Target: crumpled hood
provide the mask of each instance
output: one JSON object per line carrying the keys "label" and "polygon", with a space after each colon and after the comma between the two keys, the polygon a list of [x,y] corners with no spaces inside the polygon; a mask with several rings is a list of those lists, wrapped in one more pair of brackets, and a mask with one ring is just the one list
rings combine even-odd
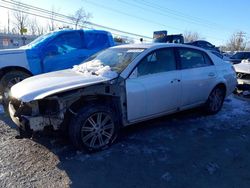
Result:
{"label": "crumpled hood", "polygon": [[250,75],[250,62],[248,62],[245,60],[244,60],[239,64],[235,64],[234,67],[236,71],[236,72],[249,73]]}
{"label": "crumpled hood", "polygon": [[72,69],[65,69],[67,70],[58,71],[31,77],[26,79],[19,83],[15,85],[11,88],[11,96],[18,99],[22,100],[24,102],[29,102],[29,101],[41,99],[50,95],[74,89],[99,83],[114,79],[111,77],[106,77],[99,75],[89,75],[83,74]]}

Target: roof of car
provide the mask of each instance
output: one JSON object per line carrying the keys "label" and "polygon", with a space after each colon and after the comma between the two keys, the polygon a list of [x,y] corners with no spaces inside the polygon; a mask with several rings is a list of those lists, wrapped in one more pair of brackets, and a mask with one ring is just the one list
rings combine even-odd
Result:
{"label": "roof of car", "polygon": [[68,33],[78,31],[83,31],[85,33],[93,33],[91,32],[96,33],[110,33],[110,32],[103,30],[88,29],[71,29],[65,28],[67,29],[58,29],[50,32],[51,34],[55,34]]}
{"label": "roof of car", "polygon": [[204,50],[204,49],[194,46],[184,44],[170,43],[140,43],[136,44],[129,44],[121,45],[113,47],[114,48],[145,48],[160,47],[184,47],[197,49]]}

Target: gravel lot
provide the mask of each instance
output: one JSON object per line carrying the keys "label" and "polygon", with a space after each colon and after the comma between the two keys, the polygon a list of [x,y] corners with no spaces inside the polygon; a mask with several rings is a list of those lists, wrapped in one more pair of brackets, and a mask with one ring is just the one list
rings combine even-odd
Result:
{"label": "gravel lot", "polygon": [[192,110],[138,124],[124,129],[120,139],[110,148],[101,152],[90,154],[74,150],[67,139],[54,135],[37,135],[32,139],[16,139],[17,132],[7,116],[2,113],[0,117],[0,187],[82,187],[86,188],[93,187],[115,187],[147,187],[190,187],[194,188],[207,187],[231,188],[235,187],[248,188],[250,184],[250,102],[242,101],[231,96],[226,100],[221,112],[213,116],[204,116],[199,109]]}

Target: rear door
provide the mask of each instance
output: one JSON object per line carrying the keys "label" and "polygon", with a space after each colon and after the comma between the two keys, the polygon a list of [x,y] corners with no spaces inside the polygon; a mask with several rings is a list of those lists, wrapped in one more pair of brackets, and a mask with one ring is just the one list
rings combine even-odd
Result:
{"label": "rear door", "polygon": [[217,74],[215,66],[212,61],[206,53],[202,51],[190,48],[178,48],[179,56],[181,80],[182,86],[182,97],[181,106],[183,107],[206,101],[208,96],[215,85],[216,81]]}
{"label": "rear door", "polygon": [[181,89],[180,82],[180,78],[179,72],[176,68],[176,61],[173,48],[166,48],[164,49],[159,49],[152,52],[145,56],[138,65],[135,71],[137,71],[137,76],[128,78],[126,81],[127,107],[127,113],[129,121],[134,121],[164,113],[171,111],[175,111],[179,107],[180,103]]}

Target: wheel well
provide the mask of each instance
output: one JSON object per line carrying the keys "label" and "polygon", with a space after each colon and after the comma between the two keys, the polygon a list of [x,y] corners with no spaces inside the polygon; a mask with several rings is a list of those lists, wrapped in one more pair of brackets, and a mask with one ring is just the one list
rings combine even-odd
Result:
{"label": "wheel well", "polygon": [[223,89],[225,92],[225,96],[226,94],[227,89],[225,84],[224,83],[220,83],[216,85],[215,88],[217,87]]}
{"label": "wheel well", "polygon": [[14,66],[10,66],[12,67],[5,67],[0,70],[0,81],[4,75],[8,72],[15,71],[21,71],[26,73],[30,75],[31,77],[33,75],[30,71],[22,67]]}
{"label": "wheel well", "polygon": [[117,103],[118,97],[109,96],[105,95],[95,95],[93,96],[85,96],[74,102],[70,107],[70,109],[76,112],[84,105],[86,105],[96,103],[107,105],[117,110]]}
{"label": "wheel well", "polygon": [[110,96],[104,95],[95,95],[93,96],[84,96],[72,103],[65,113],[64,120],[61,126],[61,130],[64,132],[68,130],[68,126],[71,120],[83,106],[91,104],[103,104],[106,106],[110,106],[113,110],[114,108],[115,112],[119,114],[120,110],[121,110],[119,104],[119,97]]}

